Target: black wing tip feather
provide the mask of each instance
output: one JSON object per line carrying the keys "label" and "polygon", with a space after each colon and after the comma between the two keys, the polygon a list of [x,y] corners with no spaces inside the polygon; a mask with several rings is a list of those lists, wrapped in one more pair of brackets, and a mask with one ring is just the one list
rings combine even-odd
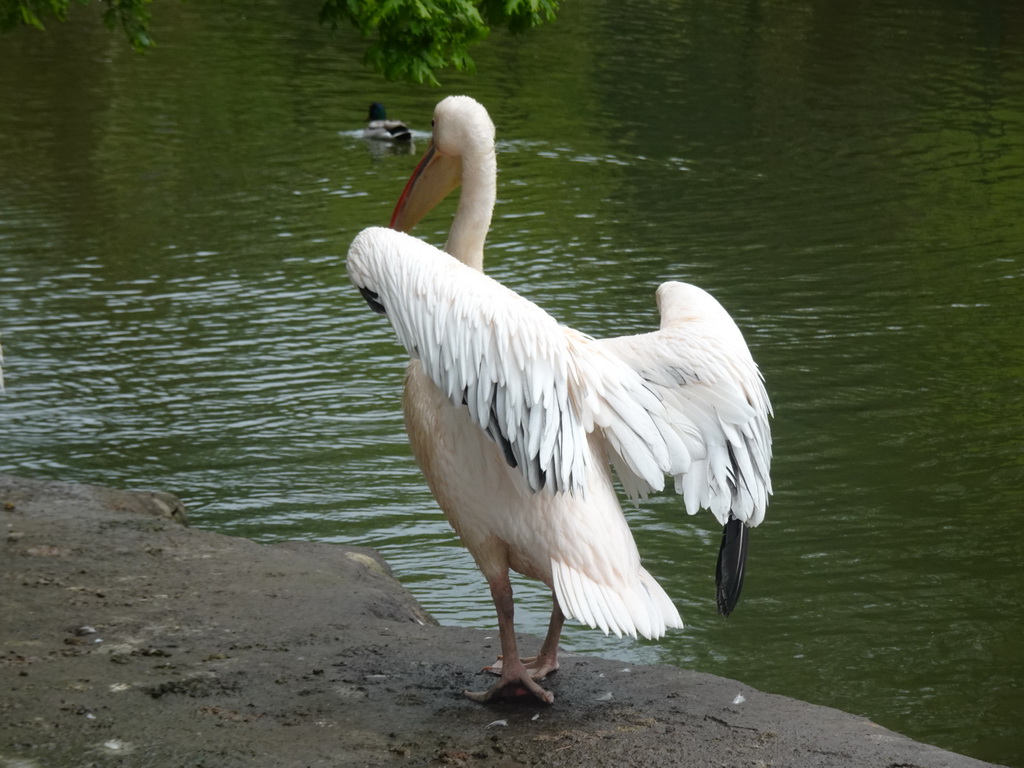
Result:
{"label": "black wing tip feather", "polygon": [[716,570],[716,589],[718,612],[727,618],[737,605],[742,590],[748,549],[749,529],[742,521],[734,518],[728,521],[724,527]]}
{"label": "black wing tip feather", "polygon": [[379,294],[365,287],[360,287],[359,289],[361,294],[371,309],[377,313],[386,316],[386,309],[383,304],[379,300]]}

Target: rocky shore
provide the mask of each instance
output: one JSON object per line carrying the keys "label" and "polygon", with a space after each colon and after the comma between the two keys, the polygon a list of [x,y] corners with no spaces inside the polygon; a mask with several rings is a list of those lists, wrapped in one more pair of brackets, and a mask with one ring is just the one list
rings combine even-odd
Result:
{"label": "rocky shore", "polygon": [[291,768],[301,766],[786,766],[979,767],[987,764],[902,737],[860,717],[755,690],[739,682],[669,667],[633,667],[601,658],[566,656],[561,670],[545,683],[556,695],[555,705],[517,704],[474,705],[460,691],[485,685],[472,669],[497,652],[496,632],[439,626],[392,577],[386,564],[373,550],[307,542],[267,545],[187,527],[185,508],[171,494],[134,492],[0,475],[0,518],[3,522],[0,573],[0,768],[62,768],[98,766]]}

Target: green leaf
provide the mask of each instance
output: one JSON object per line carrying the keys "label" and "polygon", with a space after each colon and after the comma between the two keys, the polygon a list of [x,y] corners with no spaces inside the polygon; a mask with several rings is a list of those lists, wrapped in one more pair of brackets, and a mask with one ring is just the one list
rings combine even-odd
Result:
{"label": "green leaf", "polygon": [[[491,28],[506,28],[517,34],[554,19],[558,6],[557,0],[324,0],[319,15],[320,22],[336,30],[340,24],[352,25],[368,43],[363,62],[389,79],[439,85],[436,72],[448,68],[472,72],[475,68],[469,49],[487,37]],[[120,30],[138,52],[155,45],[149,32],[151,0],[101,0],[103,22],[111,29]],[[41,30],[49,19],[65,20],[70,0],[0,0],[0,32],[27,25]],[[96,0],[77,0],[85,5]]]}

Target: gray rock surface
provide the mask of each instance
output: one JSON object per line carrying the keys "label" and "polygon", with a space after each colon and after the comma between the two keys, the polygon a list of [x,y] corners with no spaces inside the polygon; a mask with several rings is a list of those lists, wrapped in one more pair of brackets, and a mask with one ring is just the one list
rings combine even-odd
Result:
{"label": "gray rock surface", "polygon": [[440,627],[392,577],[387,566],[373,550],[312,543],[264,544],[185,527],[185,509],[174,496],[0,476],[0,580],[0,767],[5,768],[104,766],[289,768],[293,766],[790,766],[976,767],[988,764],[912,741],[856,716],[755,690],[735,681],[669,667],[633,667],[600,658],[569,656],[546,684],[557,696],[550,708],[530,702],[481,706],[464,699],[459,692],[488,684],[475,670],[497,652],[496,632]]}

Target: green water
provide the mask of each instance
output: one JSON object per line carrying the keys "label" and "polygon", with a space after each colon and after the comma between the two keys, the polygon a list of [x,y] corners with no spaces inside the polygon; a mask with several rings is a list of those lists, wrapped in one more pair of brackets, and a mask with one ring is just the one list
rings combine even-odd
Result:
{"label": "green water", "polygon": [[[357,230],[385,221],[417,156],[374,151],[358,135],[369,101],[380,100],[425,138],[433,104],[448,92],[469,92],[489,107],[499,133],[499,201],[488,247],[488,271],[568,323],[597,336],[647,330],[657,322],[652,291],[664,279],[685,279],[714,292],[743,328],[775,404],[775,498],[755,537],[743,603],[727,623],[714,615],[713,576],[718,533],[710,515],[687,519],[674,497],[655,498],[630,516],[645,563],[677,601],[688,627],[660,643],[632,643],[571,626],[564,641],[571,650],[698,668],[774,692],[852,711],[919,739],[994,762],[1024,767],[1024,576],[1018,520],[1024,507],[1024,265],[1024,10],[996,2],[702,2],[568,3],[555,25],[518,39],[496,33],[478,53],[478,75],[448,76],[443,91],[385,83],[359,66],[353,40],[319,30],[312,10],[227,3],[155,5],[156,51],[141,58],[86,16],[43,35],[27,31],[0,38],[0,326],[8,391],[0,400],[0,472],[177,492],[201,526],[265,541],[300,538],[378,546],[425,605],[444,622],[492,628],[494,619],[484,583],[436,510],[409,457],[398,409],[404,360],[386,324],[370,313],[344,277],[344,252]],[[549,606],[543,589],[519,586],[521,628],[542,633]],[[442,243],[451,206],[426,221],[421,236]]]}

